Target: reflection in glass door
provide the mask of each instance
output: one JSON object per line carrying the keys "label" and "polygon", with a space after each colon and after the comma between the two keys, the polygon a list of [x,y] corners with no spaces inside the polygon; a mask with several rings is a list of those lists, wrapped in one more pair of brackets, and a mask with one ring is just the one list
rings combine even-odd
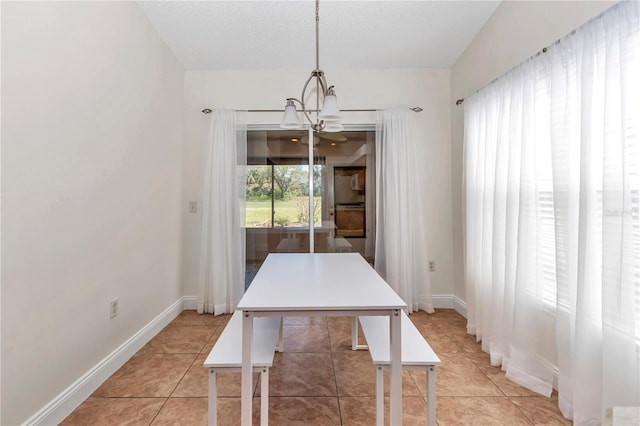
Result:
{"label": "reflection in glass door", "polygon": [[[249,130],[247,137],[246,228],[246,286],[250,283],[268,253],[310,252],[309,139],[307,130]],[[374,184],[374,159],[373,155],[374,131],[345,131],[338,133],[321,133],[314,136],[313,145],[313,252],[358,252],[371,261],[373,257],[375,195]]]}

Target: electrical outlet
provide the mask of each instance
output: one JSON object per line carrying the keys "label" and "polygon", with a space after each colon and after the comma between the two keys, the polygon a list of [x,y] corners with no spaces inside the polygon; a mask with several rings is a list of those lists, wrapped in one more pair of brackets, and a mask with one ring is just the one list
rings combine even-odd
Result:
{"label": "electrical outlet", "polygon": [[435,262],[434,260],[430,260],[428,261],[429,271],[433,272],[434,270],[435,272]]}
{"label": "electrical outlet", "polygon": [[110,319],[111,319],[115,318],[118,314],[118,299],[116,298],[110,302]]}
{"label": "electrical outlet", "polygon": [[189,204],[189,213],[196,213],[197,211],[197,201],[190,201]]}

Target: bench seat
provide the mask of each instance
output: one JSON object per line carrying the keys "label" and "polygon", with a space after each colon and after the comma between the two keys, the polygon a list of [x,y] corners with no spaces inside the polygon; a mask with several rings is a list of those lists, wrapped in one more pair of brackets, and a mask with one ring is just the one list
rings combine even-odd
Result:
{"label": "bench seat", "polygon": [[[401,348],[402,368],[425,370],[427,374],[427,425],[432,426],[436,424],[435,401],[435,368],[441,361],[404,311],[401,311]],[[384,421],[384,389],[383,370],[390,367],[390,342],[389,317],[383,316],[363,316],[358,318],[373,362],[376,367],[376,425],[381,426]]]}
{"label": "bench seat", "polygon": [[338,253],[351,252],[352,250],[352,245],[343,237],[337,236],[335,237],[331,236],[327,236],[327,244],[330,252],[340,252]]}
{"label": "bench seat", "polygon": [[[231,318],[204,362],[203,366],[209,368],[208,422],[210,426],[217,426],[217,387],[216,372],[241,372],[242,362],[242,311],[236,311]],[[281,346],[279,347],[282,318],[278,317],[255,317],[254,322],[254,329],[252,351],[252,361],[254,372],[259,372],[261,376],[261,412],[260,416],[261,426],[266,426],[268,422],[268,395],[269,369],[273,364],[275,349],[282,350]]]}

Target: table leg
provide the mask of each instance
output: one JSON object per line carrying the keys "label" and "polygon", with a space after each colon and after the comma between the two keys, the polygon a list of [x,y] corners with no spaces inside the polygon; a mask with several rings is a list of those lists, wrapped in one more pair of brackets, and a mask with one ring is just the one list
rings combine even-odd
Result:
{"label": "table leg", "polygon": [[436,382],[436,374],[434,366],[429,366],[427,373],[427,426],[436,426],[436,388],[435,390]]}
{"label": "table leg", "polygon": [[241,385],[241,426],[252,426],[252,379],[253,373],[252,362],[253,316],[251,312],[243,312],[242,348],[242,362]]}
{"label": "table leg", "polygon": [[376,366],[376,426],[384,426],[384,371],[382,366]]}
{"label": "table leg", "polygon": [[402,387],[401,342],[401,316],[399,310],[394,310],[390,317],[390,397],[390,424],[394,426],[398,426],[402,425]]}
{"label": "table leg", "polygon": [[261,373],[261,397],[260,403],[261,407],[260,418],[260,422],[261,426],[268,426],[268,416],[269,394],[269,367],[264,367]]}
{"label": "table leg", "polygon": [[209,383],[208,406],[208,426],[217,426],[217,388],[216,373],[214,369],[210,367],[209,376]]}

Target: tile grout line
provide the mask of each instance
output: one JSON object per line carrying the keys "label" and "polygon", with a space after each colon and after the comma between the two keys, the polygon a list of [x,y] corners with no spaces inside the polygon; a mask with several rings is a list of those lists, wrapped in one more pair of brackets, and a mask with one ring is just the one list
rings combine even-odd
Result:
{"label": "tile grout line", "polygon": [[533,425],[535,425],[535,422],[530,418],[527,415],[522,409],[511,400],[511,397],[507,397],[507,398],[512,405]]}
{"label": "tile grout line", "polygon": [[498,384],[493,381],[489,375],[485,372],[472,360],[468,357],[467,352],[464,352],[465,358],[472,362],[477,369],[502,393],[504,398],[519,412],[532,424],[536,424],[515,404],[514,404],[510,397],[506,394]]}
{"label": "tile grout line", "polygon": [[[472,352],[467,351],[455,340],[453,335],[441,328],[442,332],[451,339],[452,343],[461,350],[461,352],[466,359],[473,363],[474,367],[478,369],[482,375],[484,375],[498,390],[503,396],[498,398],[503,398],[507,400],[518,412],[522,414],[525,419],[531,423],[529,424],[535,425],[532,419],[529,418],[511,399],[502,389],[498,384],[494,382],[488,374],[480,368],[476,362],[470,358],[468,354]],[[485,396],[486,398],[491,397],[489,396]]]}
{"label": "tile grout line", "polygon": [[155,414],[149,423],[149,425],[152,425],[155,420],[163,409],[167,403],[169,399],[169,397],[167,397],[162,405]]}
{"label": "tile grout line", "polygon": [[[202,350],[206,344],[205,341],[200,349],[200,350],[195,356],[193,361],[185,371],[181,378],[177,382],[175,386],[168,396],[165,401],[152,419],[149,424],[150,426],[154,422],[167,404],[169,400],[180,384],[184,379],[191,368],[197,360]],[[216,325],[212,334],[209,338],[210,339],[213,335],[219,325]]]}

